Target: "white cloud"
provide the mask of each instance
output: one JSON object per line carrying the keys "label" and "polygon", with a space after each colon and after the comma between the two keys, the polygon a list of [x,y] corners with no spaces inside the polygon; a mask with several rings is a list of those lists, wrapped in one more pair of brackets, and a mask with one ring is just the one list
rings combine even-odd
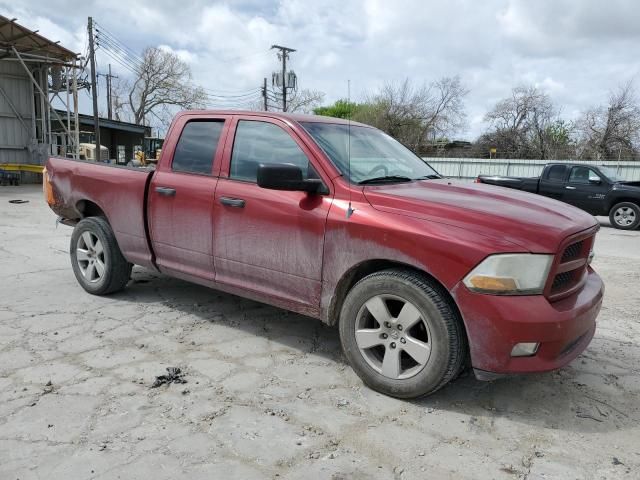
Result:
{"label": "white cloud", "polygon": [[[548,92],[567,116],[606,100],[608,89],[640,72],[637,52],[640,36],[637,20],[640,16],[640,3],[630,0],[608,0],[605,8],[600,0],[482,0],[395,0],[276,0],[193,1],[177,3],[173,0],[143,0],[133,3],[119,0],[106,3],[95,0],[25,0],[19,6],[0,0],[0,5],[28,27],[41,29],[42,33],[73,50],[82,51],[85,39],[86,17],[90,15],[133,50],[140,52],[148,45],[162,46],[175,52],[192,66],[195,81],[215,92],[242,92],[258,88],[280,66],[274,52],[269,50],[271,44],[282,44],[298,49],[290,58],[290,66],[298,73],[300,87],[325,91],[330,101],[346,96],[346,80],[351,79],[352,98],[357,99],[384,83],[409,77],[416,83],[458,74],[470,91],[466,101],[470,128],[466,136],[472,137],[482,132],[484,113],[515,86],[524,83],[536,85]],[[120,75],[127,75],[125,68],[114,66]],[[101,64],[110,59],[99,56]]]}

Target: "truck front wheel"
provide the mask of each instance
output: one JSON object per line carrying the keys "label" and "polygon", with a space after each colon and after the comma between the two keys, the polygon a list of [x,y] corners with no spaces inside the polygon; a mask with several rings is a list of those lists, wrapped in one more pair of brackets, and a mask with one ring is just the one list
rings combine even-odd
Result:
{"label": "truck front wheel", "polygon": [[393,269],[374,273],[362,279],[349,292],[342,307],[339,324],[341,342],[345,354],[355,372],[368,386],[381,393],[400,398],[413,398],[432,393],[451,381],[461,370],[466,353],[466,338],[463,326],[457,311],[441,288],[427,277],[411,271]]}
{"label": "truck front wheel", "polygon": [[101,217],[89,217],[82,220],[75,226],[70,243],[70,254],[73,271],[78,282],[89,294],[104,295],[121,290],[125,287],[130,277],[132,265],[123,257],[111,228],[107,221]]}
{"label": "truck front wheel", "polygon": [[609,214],[609,218],[612,226],[619,229],[626,230],[635,230],[640,224],[640,207],[634,203],[628,202],[621,202],[612,207]]}

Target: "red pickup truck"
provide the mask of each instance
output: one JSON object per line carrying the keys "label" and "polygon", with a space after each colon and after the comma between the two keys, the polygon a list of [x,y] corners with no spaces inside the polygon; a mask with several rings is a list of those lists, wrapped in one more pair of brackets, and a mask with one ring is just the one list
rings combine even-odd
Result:
{"label": "red pickup truck", "polygon": [[228,111],[190,111],[179,114],[172,123],[156,171],[51,157],[47,162],[44,183],[46,199],[63,223],[74,226],[70,249],[71,263],[78,282],[89,293],[101,295],[118,291],[127,285],[133,264],[314,317],[338,327],[344,353],[357,374],[372,388],[393,396],[409,398],[431,393],[446,384],[470,363],[479,379],[505,374],[546,371],[562,367],[581,353],[592,339],[604,291],[602,280],[589,266],[598,225],[592,216],[568,205],[523,192],[470,183],[458,183],[442,178],[429,165],[383,132],[361,124],[317,116]]}

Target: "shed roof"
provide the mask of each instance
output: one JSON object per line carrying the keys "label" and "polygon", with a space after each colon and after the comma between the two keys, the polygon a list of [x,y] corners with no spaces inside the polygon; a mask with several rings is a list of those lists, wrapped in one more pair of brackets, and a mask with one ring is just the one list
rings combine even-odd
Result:
{"label": "shed roof", "polygon": [[[144,135],[146,135],[148,127],[144,125],[139,125],[132,123],[115,120],[110,120],[106,118],[100,117],[99,122],[101,128],[106,128],[116,130],[129,132]],[[90,126],[93,130],[94,122],[94,118],[92,115],[80,114],[79,113],[78,118],[80,126]],[[66,111],[62,110],[56,110],[60,116],[66,116]],[[56,125],[52,125],[53,130],[57,130]]]}
{"label": "shed roof", "polygon": [[11,47],[15,47],[20,54],[42,57],[43,61],[47,59],[62,61],[69,61],[75,59],[77,54],[63,47],[57,42],[52,41],[25,27],[16,23],[16,19],[10,19],[0,15],[0,60],[14,55]]}

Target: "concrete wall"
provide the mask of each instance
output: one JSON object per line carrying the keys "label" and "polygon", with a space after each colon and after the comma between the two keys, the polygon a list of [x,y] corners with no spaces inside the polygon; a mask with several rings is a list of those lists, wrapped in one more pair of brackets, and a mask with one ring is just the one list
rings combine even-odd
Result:
{"label": "concrete wall", "polygon": [[[447,177],[466,179],[472,179],[481,174],[529,177],[539,176],[545,164],[550,162],[546,160],[491,159],[423,157],[436,171]],[[619,176],[627,180],[640,180],[640,162],[628,161],[570,161],[576,163],[607,166],[616,170]]]}

